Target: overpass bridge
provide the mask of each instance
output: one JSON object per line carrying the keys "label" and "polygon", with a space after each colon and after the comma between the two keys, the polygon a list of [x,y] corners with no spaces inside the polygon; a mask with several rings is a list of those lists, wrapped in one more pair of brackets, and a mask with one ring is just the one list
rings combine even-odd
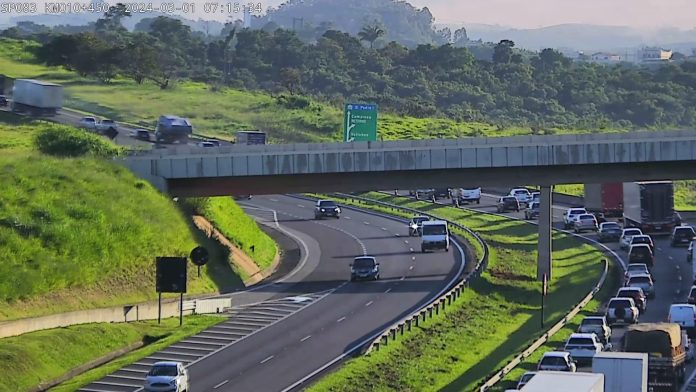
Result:
{"label": "overpass bridge", "polygon": [[538,184],[541,190],[539,233],[538,275],[551,277],[551,185],[567,183],[589,183],[692,179],[696,177],[696,131],[638,132],[570,135],[524,136],[492,138],[472,138],[431,140],[249,146],[231,146],[207,148],[185,147],[149,151],[122,159],[122,163],[137,175],[151,182],[161,190],[180,197],[350,191],[385,189],[406,189],[461,186],[514,186],[522,184]]}

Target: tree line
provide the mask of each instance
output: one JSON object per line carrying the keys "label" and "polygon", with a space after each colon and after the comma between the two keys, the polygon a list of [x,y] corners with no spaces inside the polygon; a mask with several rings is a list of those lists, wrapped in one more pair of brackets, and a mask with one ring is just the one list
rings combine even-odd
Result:
{"label": "tree line", "polygon": [[213,85],[312,97],[338,105],[349,101],[378,103],[383,110],[420,117],[440,116],[465,121],[484,121],[502,125],[523,125],[548,129],[554,127],[572,128],[690,126],[696,125],[696,62],[669,63],[654,69],[628,65],[608,66],[570,60],[555,50],[547,49],[534,53],[516,50],[512,41],[504,40],[495,45],[490,60],[477,60],[468,49],[449,45],[419,45],[412,50],[393,41],[376,50],[372,45],[385,31],[378,25],[366,26],[357,37],[335,30],[327,30],[313,43],[305,43],[292,31],[281,29],[244,29],[230,22],[217,37],[194,32],[179,20],[162,16],[141,21],[133,32],[128,32],[120,23],[129,14],[117,4],[89,30],[68,34],[45,33],[38,38],[42,42],[35,55],[42,63],[64,67],[107,83],[118,75],[131,78],[138,83],[151,82],[168,89],[175,80],[184,79],[205,82]]}

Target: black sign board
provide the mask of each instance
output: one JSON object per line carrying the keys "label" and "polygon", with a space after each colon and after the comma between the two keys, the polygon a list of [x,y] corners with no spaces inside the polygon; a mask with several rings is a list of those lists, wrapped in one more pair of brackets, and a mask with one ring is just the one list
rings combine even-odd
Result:
{"label": "black sign board", "polygon": [[209,255],[207,249],[203,247],[199,246],[191,250],[190,256],[192,263],[198,266],[202,266],[206,264],[209,259]]}
{"label": "black sign board", "polygon": [[157,257],[156,262],[156,291],[159,293],[186,293],[187,289],[187,257]]}

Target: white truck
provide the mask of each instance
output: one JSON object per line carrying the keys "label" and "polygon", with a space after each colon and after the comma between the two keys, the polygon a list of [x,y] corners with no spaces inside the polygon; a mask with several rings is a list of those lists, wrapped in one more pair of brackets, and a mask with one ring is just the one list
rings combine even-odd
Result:
{"label": "white truck", "polygon": [[595,355],[592,362],[592,373],[600,373],[604,375],[604,387],[606,391],[619,392],[647,392],[648,378],[648,353],[610,352],[602,352]]}
{"label": "white truck", "polygon": [[63,101],[63,86],[56,84],[43,81],[28,79],[16,79],[12,91],[12,101],[11,110],[14,112],[25,112],[34,115],[55,115],[57,111],[62,107]]}
{"label": "white truck", "polygon": [[[575,392],[604,392],[604,374],[547,371],[539,371],[520,391],[531,392],[547,392],[552,391]],[[607,392],[615,392],[612,390],[606,389]]]}

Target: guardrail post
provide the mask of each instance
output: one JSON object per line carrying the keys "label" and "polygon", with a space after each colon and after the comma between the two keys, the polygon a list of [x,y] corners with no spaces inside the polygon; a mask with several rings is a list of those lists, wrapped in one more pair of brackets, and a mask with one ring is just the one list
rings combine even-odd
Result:
{"label": "guardrail post", "polygon": [[404,324],[400,324],[399,327],[399,331],[401,336],[405,335],[404,334]]}
{"label": "guardrail post", "polygon": [[383,340],[384,345],[387,345],[388,343],[388,335],[384,335],[386,336],[382,336],[381,340]]}
{"label": "guardrail post", "polygon": [[412,329],[412,321],[413,321],[412,319],[408,319],[407,322],[407,326],[409,333]]}
{"label": "guardrail post", "polygon": [[431,318],[432,318],[433,309],[431,306],[428,310],[428,317]]}
{"label": "guardrail post", "polygon": [[380,345],[380,343],[379,342],[375,342],[374,344],[373,342],[373,346],[375,350],[375,351],[379,351]]}
{"label": "guardrail post", "polygon": [[392,340],[396,340],[396,331],[397,333],[396,329],[394,329],[390,330],[390,331],[392,338]]}

